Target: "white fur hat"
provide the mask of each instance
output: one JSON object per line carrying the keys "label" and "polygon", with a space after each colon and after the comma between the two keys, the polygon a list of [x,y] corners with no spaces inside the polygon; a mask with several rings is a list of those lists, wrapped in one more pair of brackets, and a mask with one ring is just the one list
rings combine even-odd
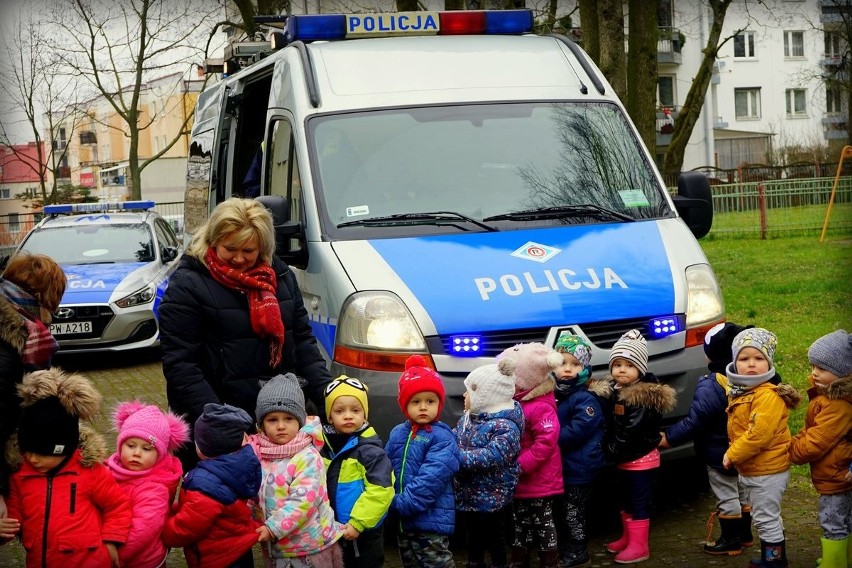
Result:
{"label": "white fur hat", "polygon": [[468,394],[471,414],[492,413],[512,409],[514,405],[513,397],[515,392],[514,377],[502,373],[497,364],[489,364],[474,369],[464,381]]}

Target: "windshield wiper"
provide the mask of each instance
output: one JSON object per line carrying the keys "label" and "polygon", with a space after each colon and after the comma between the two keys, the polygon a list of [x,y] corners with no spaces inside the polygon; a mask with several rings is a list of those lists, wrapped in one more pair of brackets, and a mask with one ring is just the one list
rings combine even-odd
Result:
{"label": "windshield wiper", "polygon": [[591,204],[546,207],[506,213],[485,218],[483,221],[514,220],[520,221],[587,216],[605,220],[616,220],[628,222],[636,221],[632,217],[599,205]]}
{"label": "windshield wiper", "polygon": [[430,224],[441,224],[446,223],[455,224],[459,221],[464,221],[475,225],[490,232],[498,231],[498,229],[478,220],[460,213],[451,211],[436,211],[432,212],[406,213],[368,218],[344,222],[337,225],[337,228],[353,226],[384,226]]}

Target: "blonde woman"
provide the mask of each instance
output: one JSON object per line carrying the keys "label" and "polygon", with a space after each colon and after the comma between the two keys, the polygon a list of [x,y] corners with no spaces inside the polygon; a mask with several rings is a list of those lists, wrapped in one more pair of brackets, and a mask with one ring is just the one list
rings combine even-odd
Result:
{"label": "blonde woman", "polygon": [[[164,372],[169,406],[178,414],[185,414],[188,424],[194,424],[207,403],[231,404],[253,415],[257,396],[263,382],[276,375],[291,372],[304,379],[305,395],[322,408],[324,387],[331,379],[309,325],[307,313],[293,273],[285,263],[273,255],[275,246],[272,216],[263,205],[251,199],[231,198],[217,206],[206,224],[197,231],[170,282],[159,309]],[[179,454],[186,470],[196,464],[194,448],[185,446]]]}

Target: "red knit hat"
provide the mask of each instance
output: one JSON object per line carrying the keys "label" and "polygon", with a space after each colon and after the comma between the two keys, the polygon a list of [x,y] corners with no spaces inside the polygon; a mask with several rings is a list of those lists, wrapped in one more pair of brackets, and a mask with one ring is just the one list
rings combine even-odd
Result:
{"label": "red knit hat", "polygon": [[410,419],[407,410],[408,401],[416,394],[422,392],[435,392],[439,398],[438,417],[443,409],[445,393],[444,387],[441,377],[436,371],[429,367],[425,358],[420,355],[412,355],[405,361],[405,370],[401,375],[398,383],[399,387],[398,403],[404,415]]}

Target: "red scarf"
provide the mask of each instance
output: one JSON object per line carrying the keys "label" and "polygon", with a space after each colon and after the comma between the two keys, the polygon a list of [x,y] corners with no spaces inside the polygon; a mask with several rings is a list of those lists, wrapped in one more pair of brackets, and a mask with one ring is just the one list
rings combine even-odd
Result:
{"label": "red scarf", "polygon": [[226,287],[244,292],[248,299],[250,321],[254,332],[261,337],[268,337],[270,342],[270,367],[275,368],[280,363],[285,334],[285,330],[275,292],[277,283],[275,272],[269,264],[261,261],[249,270],[242,272],[231,268],[216,255],[214,247],[210,246],[205,257],[209,271],[214,280]]}

